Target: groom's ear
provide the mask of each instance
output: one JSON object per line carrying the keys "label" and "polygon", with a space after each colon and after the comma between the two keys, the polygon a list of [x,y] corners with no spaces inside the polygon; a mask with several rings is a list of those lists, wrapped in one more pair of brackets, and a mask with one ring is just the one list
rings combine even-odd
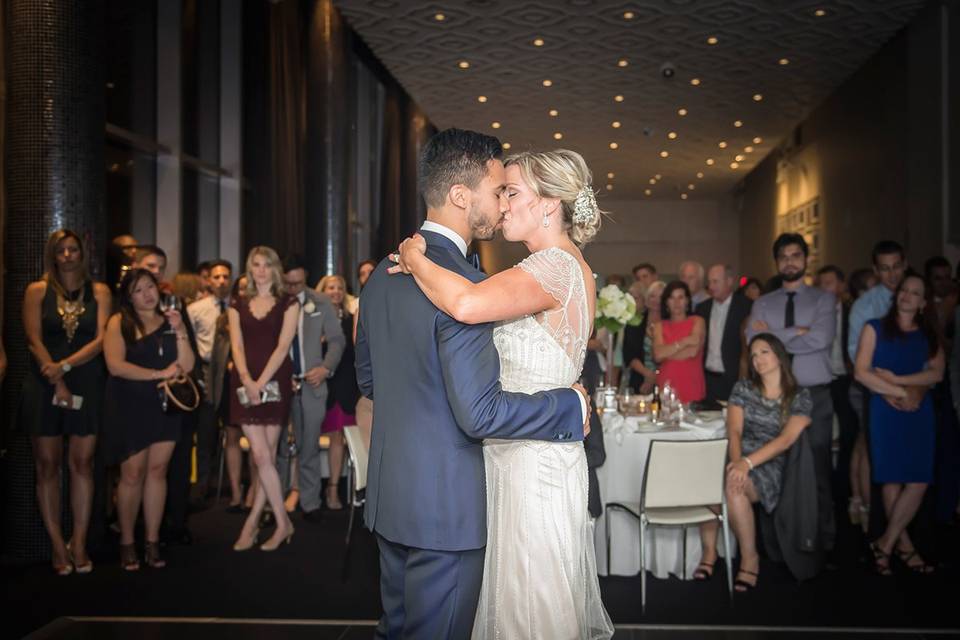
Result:
{"label": "groom's ear", "polygon": [[462,184],[453,184],[448,193],[448,199],[451,204],[461,209],[466,209],[469,207],[470,197],[470,189]]}

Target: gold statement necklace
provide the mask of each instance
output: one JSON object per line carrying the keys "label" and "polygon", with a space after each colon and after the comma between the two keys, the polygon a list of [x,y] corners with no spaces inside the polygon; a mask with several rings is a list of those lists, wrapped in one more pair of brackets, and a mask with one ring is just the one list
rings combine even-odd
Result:
{"label": "gold statement necklace", "polygon": [[76,299],[70,299],[71,295],[67,295],[58,288],[57,295],[57,309],[68,343],[72,342],[79,324],[80,318],[85,311],[84,296],[84,286],[76,294]]}

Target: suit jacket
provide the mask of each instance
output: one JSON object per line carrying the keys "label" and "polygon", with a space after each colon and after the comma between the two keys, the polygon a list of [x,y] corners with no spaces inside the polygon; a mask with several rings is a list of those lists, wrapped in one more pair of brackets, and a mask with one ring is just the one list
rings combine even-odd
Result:
{"label": "suit jacket", "polygon": [[[303,365],[304,373],[313,368],[323,366],[331,372],[335,372],[343,354],[346,341],[337,312],[327,296],[306,287],[304,303],[300,308],[303,315],[302,333],[299,337],[304,358]],[[301,400],[307,407],[318,403],[322,409],[326,408],[327,384],[326,380],[316,388],[304,381],[301,393]]]}
{"label": "suit jacket", "polygon": [[[493,324],[462,325],[437,309],[420,291],[412,277],[385,273],[391,263],[386,259],[379,264],[362,290],[356,346],[357,377],[361,393],[375,402],[369,462],[365,525],[391,542],[422,549],[458,551],[482,548],[486,543],[486,495],[482,439],[487,438],[513,438],[570,441],[582,440],[582,417],[579,397],[572,389],[557,389],[530,395],[506,392],[501,389],[499,355],[493,343]],[[426,255],[440,266],[479,283],[485,276],[468,264],[454,243],[440,234],[420,230],[427,243]]]}
{"label": "suit jacket", "polygon": [[[728,396],[739,377],[739,372],[742,349],[741,327],[746,319],[751,315],[752,301],[744,296],[731,295],[730,306],[728,310],[721,343],[721,356],[724,370],[723,375],[723,380]],[[704,362],[705,362],[710,340],[710,315],[715,301],[711,298],[699,304],[694,312],[705,320]]]}
{"label": "suit jacket", "polygon": [[629,372],[630,377],[629,382],[634,392],[638,392],[644,381],[643,376],[639,373],[630,369],[630,362],[634,359],[638,359],[643,362],[645,358],[644,347],[644,342],[648,325],[649,314],[645,313],[639,326],[626,326],[624,330],[623,351],[622,349],[624,370]]}

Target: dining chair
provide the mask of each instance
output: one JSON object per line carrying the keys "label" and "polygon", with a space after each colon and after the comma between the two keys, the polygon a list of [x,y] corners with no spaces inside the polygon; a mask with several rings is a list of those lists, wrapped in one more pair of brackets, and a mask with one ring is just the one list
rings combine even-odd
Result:
{"label": "dining chair", "polygon": [[349,548],[356,508],[363,506],[364,500],[358,498],[358,493],[366,487],[369,451],[359,427],[353,426],[345,426],[343,431],[348,451],[347,470],[347,495],[350,503],[349,510],[348,525],[346,537],[346,544]]}

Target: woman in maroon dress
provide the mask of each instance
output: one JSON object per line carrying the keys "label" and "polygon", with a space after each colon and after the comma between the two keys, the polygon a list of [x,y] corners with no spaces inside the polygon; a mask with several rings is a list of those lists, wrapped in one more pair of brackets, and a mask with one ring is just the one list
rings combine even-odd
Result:
{"label": "woman in maroon dress", "polygon": [[[235,298],[228,310],[231,346],[234,365],[231,375],[231,419],[241,427],[250,444],[260,483],[260,489],[234,548],[237,552],[248,550],[257,543],[260,519],[265,503],[269,500],[277,525],[274,535],[259,548],[270,552],[292,537],[295,528],[285,510],[281,485],[275,462],[278,442],[282,429],[287,423],[293,393],[290,348],[297,330],[299,307],[296,298],[286,295],[278,256],[272,248],[260,246],[251,249],[246,262],[247,287],[245,295]],[[241,403],[241,395],[247,400]]]}

